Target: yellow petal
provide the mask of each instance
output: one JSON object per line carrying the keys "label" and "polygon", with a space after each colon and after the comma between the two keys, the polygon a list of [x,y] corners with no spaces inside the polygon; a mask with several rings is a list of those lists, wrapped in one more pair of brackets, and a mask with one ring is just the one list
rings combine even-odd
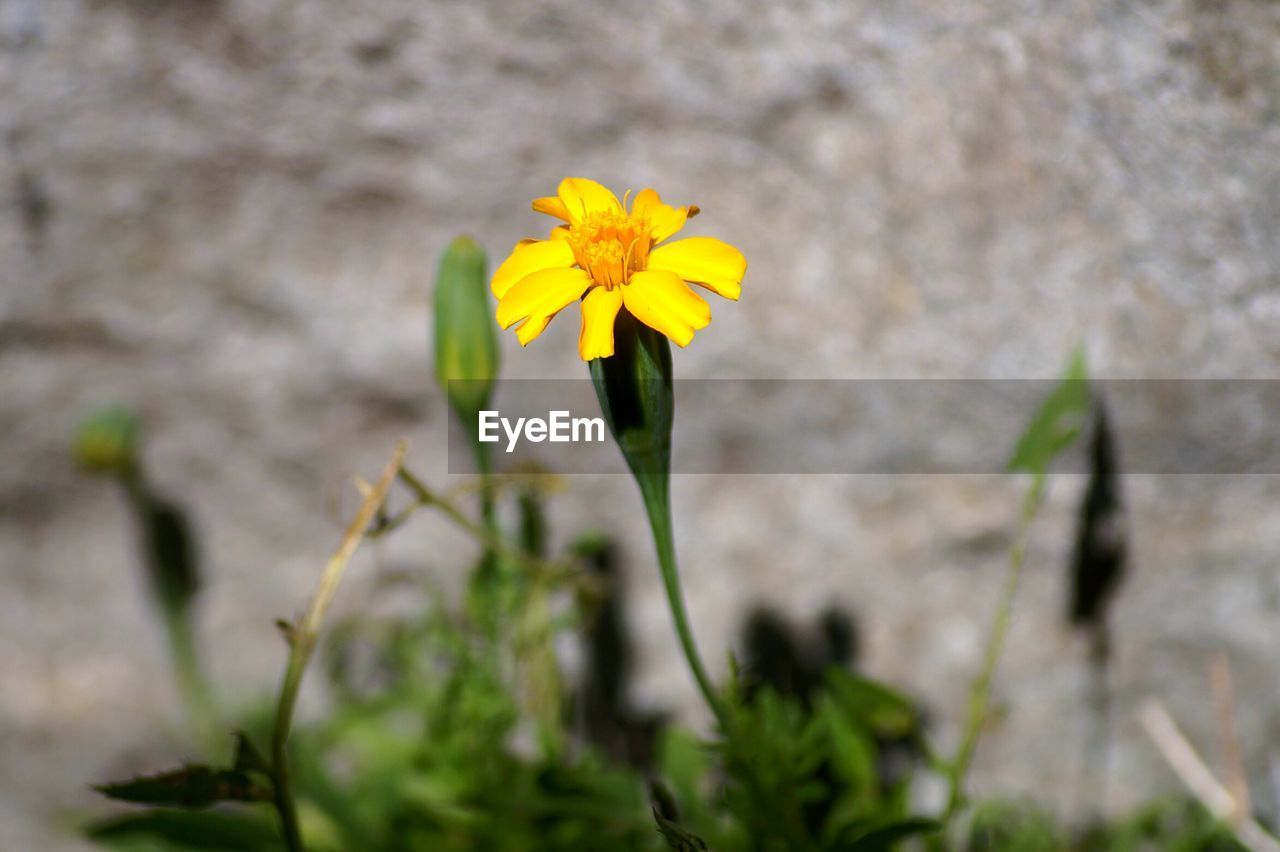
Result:
{"label": "yellow petal", "polygon": [[614,355],[614,327],[616,316],[623,303],[623,287],[608,288],[597,286],[590,289],[581,303],[582,317],[582,324],[579,341],[579,349],[582,359],[588,361],[602,357],[608,357]]}
{"label": "yellow petal", "polygon": [[551,320],[550,316],[545,317],[531,317],[527,319],[516,328],[516,335],[519,343],[523,346],[527,346],[529,342],[537,338],[546,328]]}
{"label": "yellow petal", "polygon": [[520,280],[531,273],[545,269],[565,268],[572,266],[575,262],[573,253],[567,242],[561,239],[542,241],[534,241],[522,246],[518,245],[511,255],[497,268],[491,282],[492,293],[500,299]]}
{"label": "yellow petal", "polygon": [[563,201],[557,196],[536,198],[532,203],[532,209],[536,212],[543,213],[566,221],[570,221],[569,213]]}
{"label": "yellow petal", "polygon": [[659,195],[654,189],[646,189],[638,193],[632,203],[631,213],[646,217],[650,222],[654,243],[661,242],[682,229],[692,210],[696,215],[697,207],[675,207],[662,203]]}
{"label": "yellow petal", "polygon": [[553,317],[556,313],[579,298],[590,284],[590,277],[582,269],[568,269],[544,269],[533,272],[522,278],[500,298],[496,314],[497,323],[504,329],[527,317],[537,319]]}
{"label": "yellow petal", "polygon": [[569,227],[564,225],[557,226],[551,230],[548,239],[555,240],[567,240],[569,235]]}
{"label": "yellow petal", "polygon": [[741,282],[747,266],[744,255],[735,248],[717,239],[709,237],[691,237],[655,248],[648,254],[647,269],[671,271],[684,280],[699,284],[728,299],[738,300],[741,290]]}
{"label": "yellow petal", "polygon": [[575,224],[582,220],[588,214],[595,211],[605,211],[622,212],[622,206],[612,191],[595,181],[584,178],[565,178],[558,187],[558,195],[567,211],[568,221]]}
{"label": "yellow petal", "polygon": [[673,273],[668,271],[649,270],[633,273],[627,284],[622,287],[625,306],[637,319],[663,334],[683,348],[692,340],[695,330],[703,328],[711,321],[710,306]]}

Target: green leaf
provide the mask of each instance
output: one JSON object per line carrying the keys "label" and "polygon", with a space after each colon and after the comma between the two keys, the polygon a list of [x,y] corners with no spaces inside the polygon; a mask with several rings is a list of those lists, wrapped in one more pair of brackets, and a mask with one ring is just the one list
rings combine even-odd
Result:
{"label": "green leaf", "polygon": [[1082,349],[1076,351],[1064,376],[1055,389],[1044,401],[1021,438],[1008,464],[1009,470],[1044,475],[1053,459],[1077,440],[1088,420],[1091,396],[1084,353]]}
{"label": "green leaf", "polygon": [[489,296],[484,251],[470,237],[459,237],[452,242],[441,258],[434,296],[434,350],[437,378],[458,415],[472,432],[479,410],[487,406],[499,368],[499,353],[494,319]]}
{"label": "green leaf", "polygon": [[907,736],[919,727],[919,710],[910,699],[889,687],[846,670],[834,667],[826,672],[825,681],[830,696],[840,709],[876,734],[893,737]]}
{"label": "green leaf", "polygon": [[101,844],[116,848],[153,848],[145,843],[149,840],[161,849],[224,850],[228,852],[275,852],[281,848],[275,827],[266,820],[246,814],[223,812],[189,812],[165,810],[153,810],[109,819],[90,825],[85,831],[86,836]]}
{"label": "green leaf", "polygon": [[708,848],[707,844],[700,838],[684,829],[676,822],[665,817],[655,807],[652,812],[660,834],[670,848],[679,852],[705,852]]}
{"label": "green leaf", "polygon": [[271,774],[269,764],[244,731],[236,731],[234,735],[235,739],[235,747],[233,763],[234,770],[247,773],[252,772],[258,772],[269,776]]}
{"label": "green leaf", "polygon": [[236,770],[219,770],[204,766],[192,766],[176,771],[97,786],[96,790],[109,798],[134,803],[198,809],[223,801],[258,802],[271,800],[272,795],[269,789],[252,778],[247,772]]}
{"label": "green leaf", "polygon": [[914,818],[872,828],[868,831],[864,823],[850,827],[830,848],[835,852],[887,852],[896,848],[903,840],[921,835],[935,833],[941,829],[941,824],[935,820]]}

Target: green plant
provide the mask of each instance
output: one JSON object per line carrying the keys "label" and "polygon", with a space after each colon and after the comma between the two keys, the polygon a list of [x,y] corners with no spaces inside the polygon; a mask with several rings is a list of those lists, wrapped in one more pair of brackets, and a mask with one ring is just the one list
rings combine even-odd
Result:
{"label": "green plant", "polygon": [[[617,590],[611,543],[597,533],[579,537],[561,551],[551,550],[544,504],[551,490],[549,476],[496,476],[478,442],[476,489],[444,494],[407,468],[402,444],[372,485],[320,577],[310,605],[298,622],[284,624],[286,669],[275,701],[235,721],[234,757],[101,786],[102,793],[130,807],[93,822],[86,834],[103,847],[133,850],[592,850],[887,850],[905,846],[979,850],[1233,849],[1228,835],[1199,809],[1165,810],[1074,834],[1030,807],[984,803],[971,810],[965,778],[984,721],[1030,531],[1054,457],[1074,441],[1090,400],[1081,356],[1035,416],[1010,465],[1031,478],[983,665],[974,682],[964,738],[954,757],[940,757],[928,745],[923,711],[906,694],[835,665],[795,689],[732,665],[728,684],[716,685],[700,659],[679,589],[668,486],[672,409],[670,352],[665,339],[622,317],[616,329],[616,356],[591,361],[591,372],[605,416],[640,488],[681,649],[717,724],[704,734],[627,710],[618,679],[594,687],[573,683],[561,669],[555,647],[566,636],[592,636],[604,670],[624,659],[624,638],[605,630]],[[370,608],[329,624],[329,607],[356,549],[364,538],[390,536],[425,510],[439,513],[476,541],[466,598],[460,607],[445,600],[431,583],[431,572],[384,572],[371,579]],[[437,375],[459,418],[473,417],[492,389],[497,360],[478,318],[487,312],[483,255],[468,241],[452,245],[442,265],[437,304]],[[133,421],[105,419],[78,444],[85,463],[138,488],[141,450]],[[320,720],[296,727],[293,712],[306,673],[322,678],[331,701]],[[949,791],[942,813],[920,812],[911,791],[925,775],[940,777]],[[157,580],[158,610],[186,612],[195,591],[172,594]],[[185,633],[170,632],[176,651],[195,647],[188,620]],[[146,569],[164,579],[163,564],[147,549]],[[383,595],[397,600],[396,616],[378,615]],[[892,749],[911,756],[891,771],[885,760]],[[188,702],[193,719],[207,713],[203,699]]]}

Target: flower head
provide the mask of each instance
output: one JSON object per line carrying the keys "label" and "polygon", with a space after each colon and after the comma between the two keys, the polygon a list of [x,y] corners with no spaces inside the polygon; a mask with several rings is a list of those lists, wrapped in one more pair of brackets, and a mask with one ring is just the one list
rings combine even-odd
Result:
{"label": "flower head", "polygon": [[546,240],[522,240],[495,272],[490,286],[498,299],[497,322],[505,329],[517,324],[516,335],[523,346],[538,336],[560,310],[580,299],[582,315],[579,350],[584,361],[614,355],[614,323],[620,309],[624,309],[683,348],[711,320],[710,307],[686,282],[696,284],[731,300],[738,300],[747,263],[739,250],[711,237],[693,237],[662,244],[700,210],[695,206],[673,207],[662,202],[657,192],[647,188],[632,198],[629,211],[607,187],[586,178],[566,178],[559,186],[557,195],[534,200],[532,208],[562,220]]}

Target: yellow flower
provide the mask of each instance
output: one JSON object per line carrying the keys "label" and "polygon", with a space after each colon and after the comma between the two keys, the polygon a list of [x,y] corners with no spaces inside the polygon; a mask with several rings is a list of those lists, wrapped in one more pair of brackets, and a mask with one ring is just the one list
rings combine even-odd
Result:
{"label": "yellow flower", "polygon": [[586,178],[567,178],[560,183],[557,196],[537,198],[532,209],[559,218],[567,224],[555,227],[547,240],[522,240],[495,272],[490,286],[498,300],[497,321],[504,330],[520,322],[515,332],[522,346],[536,338],[559,311],[581,298],[582,324],[578,346],[584,361],[614,355],[614,321],[622,308],[683,348],[711,320],[710,306],[685,283],[695,283],[730,300],[738,300],[747,262],[740,251],[711,237],[692,237],[662,245],[699,211],[696,206],[674,207],[663,203],[656,191],[647,188],[635,196],[629,211],[607,187]]}

